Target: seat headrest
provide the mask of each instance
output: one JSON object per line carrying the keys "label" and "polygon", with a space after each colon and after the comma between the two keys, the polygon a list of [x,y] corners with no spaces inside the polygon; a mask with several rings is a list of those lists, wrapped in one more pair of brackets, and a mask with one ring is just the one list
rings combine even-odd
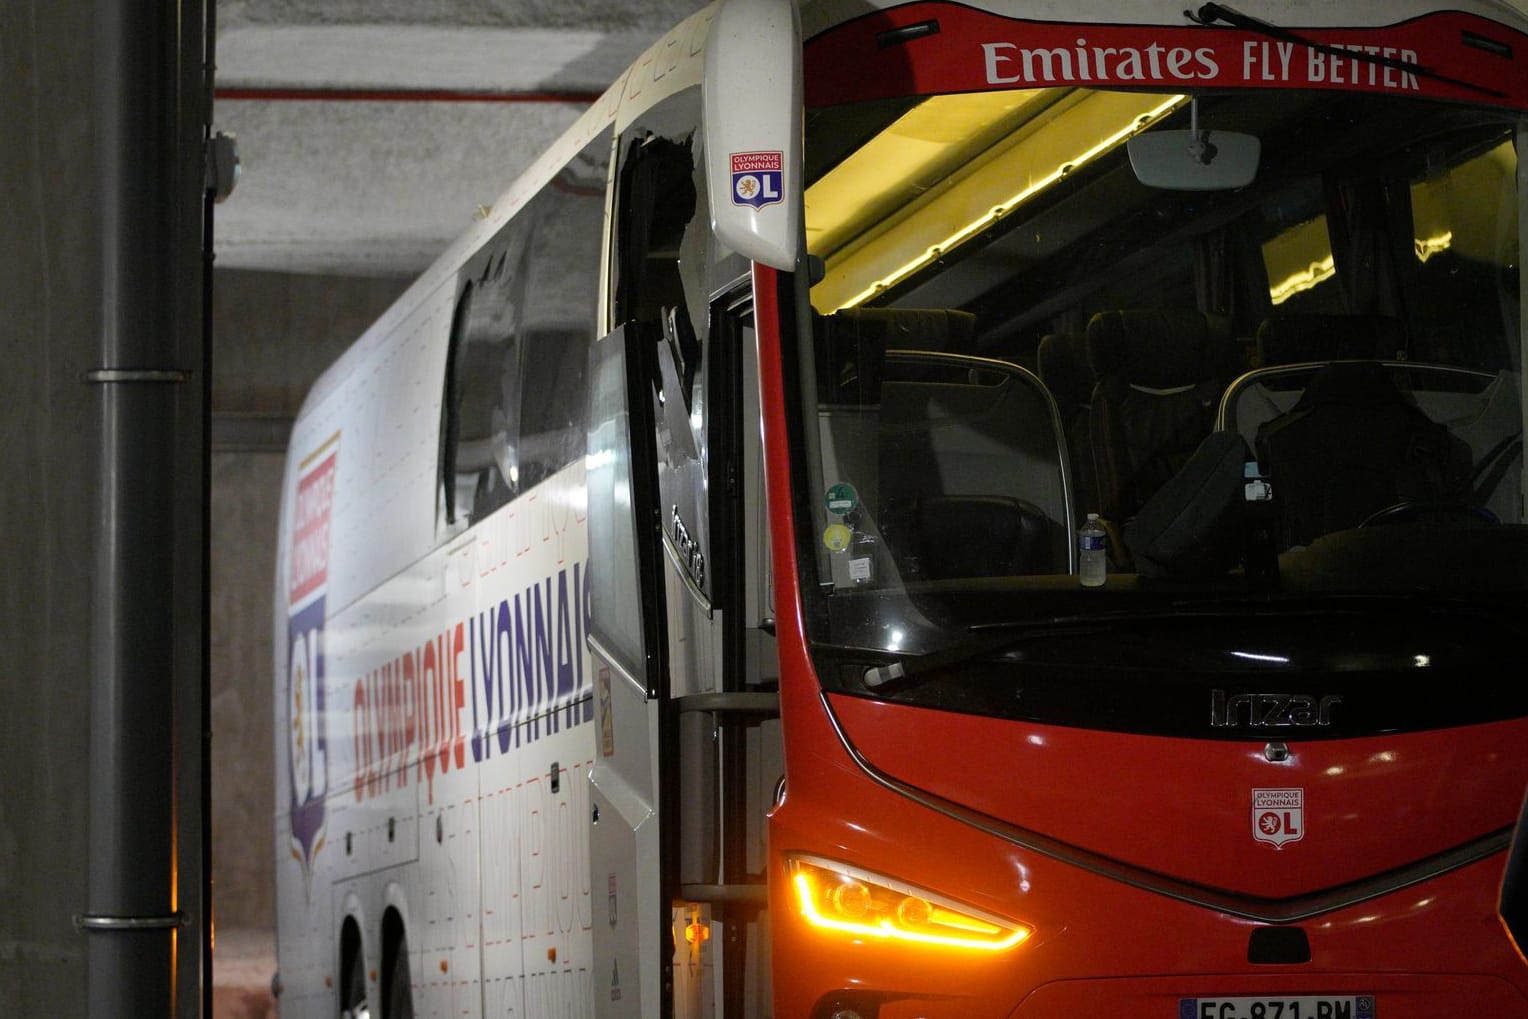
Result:
{"label": "seat headrest", "polygon": [[1087,327],[1088,358],[1096,380],[1119,375],[1129,384],[1162,389],[1193,385],[1231,373],[1232,346],[1207,314],[1191,309],[1140,309],[1107,311],[1094,314]]}
{"label": "seat headrest", "polygon": [[1049,334],[1041,339],[1037,352],[1037,368],[1039,376],[1053,395],[1064,413],[1090,403],[1094,380],[1088,357],[1086,336],[1081,334]]}
{"label": "seat headrest", "polygon": [[1395,358],[1404,345],[1404,333],[1401,321],[1389,316],[1348,314],[1299,314],[1266,319],[1260,325],[1256,336],[1261,365],[1268,366],[1335,360]]}
{"label": "seat headrest", "polygon": [[1398,405],[1413,406],[1399,390],[1384,365],[1370,363],[1340,363],[1327,365],[1314,373],[1293,410],[1322,406],[1361,407],[1369,408]]}

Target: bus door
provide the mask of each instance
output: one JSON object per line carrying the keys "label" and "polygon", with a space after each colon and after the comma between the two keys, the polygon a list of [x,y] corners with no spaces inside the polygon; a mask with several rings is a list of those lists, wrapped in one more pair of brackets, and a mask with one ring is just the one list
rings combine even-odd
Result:
{"label": "bus door", "polygon": [[660,733],[669,729],[662,710],[666,686],[655,544],[649,531],[655,479],[651,443],[646,441],[649,405],[641,389],[645,331],[631,323],[597,342],[592,363],[587,491],[591,567],[589,588],[590,644],[595,668],[596,732],[595,762],[591,770],[591,889],[594,896],[594,1015],[605,1017],[670,1014],[661,977],[663,932],[658,920],[664,888],[660,808]]}
{"label": "bus door", "polygon": [[706,42],[704,82],[666,73],[661,86],[673,90],[620,130],[611,235],[610,321],[618,325],[593,354],[588,486],[591,563],[591,645],[596,661],[596,743],[592,782],[591,881],[606,910],[595,914],[595,1014],[601,1016],[762,1016],[770,1014],[765,817],[783,780],[763,469],[750,258],[786,269],[794,267],[800,232],[800,33],[791,0],[728,0],[716,7]]}
{"label": "bus door", "polygon": [[[601,340],[595,368],[589,487],[591,551],[595,569],[590,608],[596,673],[596,749],[592,780],[591,864],[595,891],[595,1003],[598,1016],[764,1015],[767,965],[764,815],[780,779],[775,657],[764,578],[765,545],[750,540],[717,542],[717,535],[762,534],[762,499],[745,505],[740,495],[757,472],[757,451],[716,464],[706,456],[742,432],[733,403],[701,448],[689,426],[707,416],[699,394],[720,391],[720,384],[696,386],[694,402],[682,416],[666,409],[685,372],[662,341],[634,323]],[[652,370],[662,382],[663,399],[655,397]],[[730,317],[731,328],[744,332],[742,319]]]}
{"label": "bus door", "polygon": [[[767,534],[752,298],[746,277],[709,306],[708,342],[695,348],[701,359],[695,384],[674,368],[670,343],[659,344],[659,363],[665,393],[690,389],[689,420],[705,426],[695,472],[659,474],[663,507],[691,507],[697,519],[708,519],[704,569],[686,546],[683,512],[667,519],[667,603],[671,608],[673,716],[677,727],[677,885],[671,925],[675,941],[675,1016],[770,1016],[765,825],[784,775],[778,716],[778,657],[775,645]],[[672,438],[682,420],[665,409],[670,424],[657,427],[662,462],[683,453],[686,442]]]}
{"label": "bus door", "polygon": [[694,88],[656,107],[622,138],[617,190],[612,317],[622,324],[596,345],[592,363],[588,492],[591,569],[590,634],[595,666],[596,742],[592,780],[591,879],[595,895],[595,1015],[643,1017],[760,1014],[766,1000],[764,815],[779,779],[776,690],[759,447],[759,416],[747,262],[715,247],[705,210],[705,178],[698,135],[699,96]]}

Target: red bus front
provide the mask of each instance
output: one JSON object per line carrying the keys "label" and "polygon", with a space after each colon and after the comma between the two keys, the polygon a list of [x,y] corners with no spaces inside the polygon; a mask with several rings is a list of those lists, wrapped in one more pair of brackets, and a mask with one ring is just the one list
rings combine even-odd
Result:
{"label": "red bus front", "polygon": [[1528,655],[1519,634],[1528,582],[1522,471],[1522,144],[1528,35],[1499,13],[1264,5],[1255,21],[1222,8],[1156,4],[1062,22],[987,5],[916,2],[836,22],[805,11],[807,273],[755,268],[787,779],[768,826],[775,1015],[848,1018],[1126,1016],[1232,1019],[1528,1015],[1528,973],[1495,915],[1505,849],[1528,779]]}

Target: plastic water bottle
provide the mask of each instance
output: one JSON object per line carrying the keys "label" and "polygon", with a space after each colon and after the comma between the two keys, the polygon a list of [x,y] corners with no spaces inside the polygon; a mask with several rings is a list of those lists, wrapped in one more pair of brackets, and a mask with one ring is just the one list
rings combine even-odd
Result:
{"label": "plastic water bottle", "polygon": [[1099,587],[1105,584],[1107,569],[1106,533],[1100,521],[1098,513],[1089,513],[1084,526],[1078,531],[1079,555],[1079,580],[1084,587]]}

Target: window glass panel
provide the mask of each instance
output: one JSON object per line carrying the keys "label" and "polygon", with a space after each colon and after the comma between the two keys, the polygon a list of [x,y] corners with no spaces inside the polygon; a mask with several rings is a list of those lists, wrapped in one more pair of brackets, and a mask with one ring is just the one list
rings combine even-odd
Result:
{"label": "window glass panel", "polygon": [[584,455],[587,352],[596,332],[606,172],[610,140],[608,132],[592,142],[562,170],[466,266],[455,324],[443,452],[455,523],[474,523]]}
{"label": "window glass panel", "polygon": [[[809,625],[825,671],[857,694],[888,695],[860,666],[981,643],[975,636],[1025,622],[1157,610],[1170,592],[1175,611],[1251,597],[1306,613],[1317,600],[1373,597],[1375,626],[1387,625],[1396,599],[1424,594],[1459,599],[1523,593],[1522,376],[1514,368],[1520,335],[1518,118],[1491,109],[1330,91],[1243,90],[1197,96],[1061,89],[1016,97],[957,94],[819,108],[807,117],[807,240],[823,271],[811,284],[798,478]],[[1151,187],[1135,173],[1130,133],[1186,134],[1198,123],[1259,140],[1260,162],[1253,180],[1232,188]],[[1109,573],[1101,599],[1075,577],[1077,530],[1091,511],[1103,522]],[[913,682],[896,688],[899,698],[983,711]],[[1322,641],[1288,628],[1288,662]]]}
{"label": "window glass panel", "polygon": [[524,340],[520,357],[517,466],[519,489],[527,489],[584,454],[587,347],[597,332],[596,323],[609,135],[602,135],[569,164],[539,195],[534,204],[537,227],[525,268]]}
{"label": "window glass panel", "polygon": [[1414,355],[1423,360],[1495,369],[1512,363],[1509,337],[1516,332],[1518,292],[1517,161],[1514,145],[1507,140],[1470,159],[1415,181],[1410,188],[1414,239],[1415,279],[1410,306]]}
{"label": "window glass panel", "polygon": [[625,330],[619,330],[596,345],[590,427],[588,434],[587,484],[589,515],[591,625],[595,636],[618,663],[642,683],[644,675],[645,646],[643,625],[639,553],[635,518],[630,410],[628,401],[626,341]]}

